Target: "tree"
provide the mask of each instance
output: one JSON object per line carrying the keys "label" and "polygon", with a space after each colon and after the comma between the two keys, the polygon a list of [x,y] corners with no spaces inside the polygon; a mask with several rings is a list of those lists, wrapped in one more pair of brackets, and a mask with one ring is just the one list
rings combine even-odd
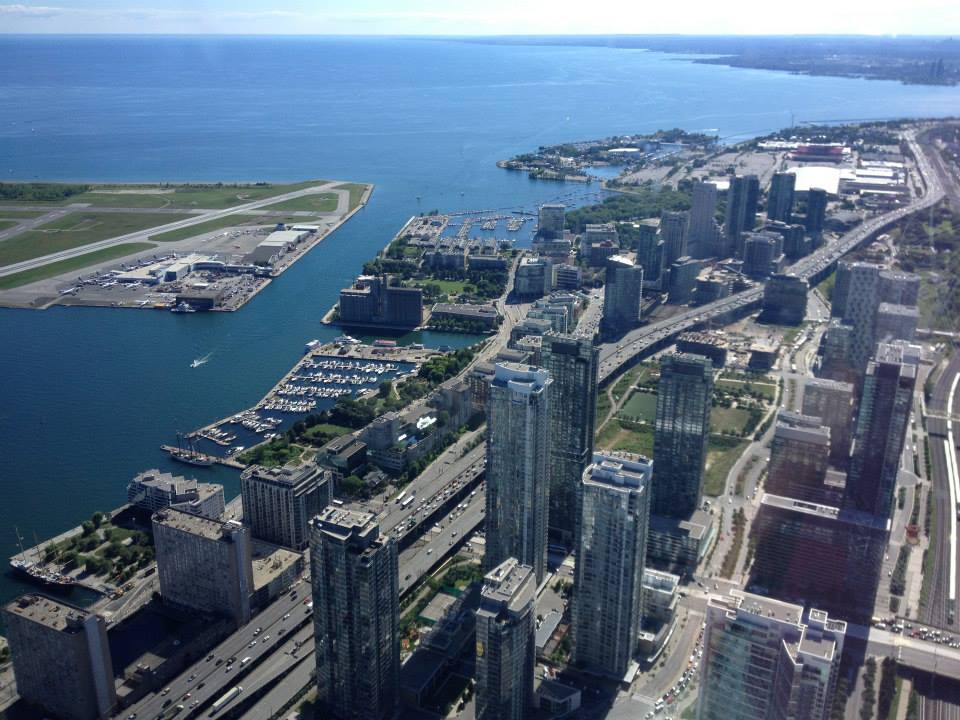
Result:
{"label": "tree", "polygon": [[380,383],[378,390],[378,397],[382,399],[386,399],[390,396],[392,389],[392,381],[387,380]]}
{"label": "tree", "polygon": [[94,522],[89,521],[85,521],[81,524],[82,532],[82,536],[85,537],[90,536],[94,532],[95,528]]}
{"label": "tree", "polygon": [[92,515],[91,520],[93,524],[98,529],[104,521],[105,517],[104,513],[97,511]]}

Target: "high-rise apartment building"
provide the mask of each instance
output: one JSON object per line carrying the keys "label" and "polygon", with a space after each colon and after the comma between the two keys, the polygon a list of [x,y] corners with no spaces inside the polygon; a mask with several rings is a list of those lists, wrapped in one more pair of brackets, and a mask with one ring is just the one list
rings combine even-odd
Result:
{"label": "high-rise apartment building", "polygon": [[847,467],[850,452],[853,405],[853,384],[826,379],[807,379],[803,390],[802,414],[810,416],[819,417],[824,425],[830,428],[830,464],[842,469]]}
{"label": "high-rise apartment building", "polygon": [[743,239],[742,234],[752,230],[755,224],[759,194],[759,181],[756,175],[736,176],[730,179],[730,186],[728,192],[724,229],[725,245],[725,255],[735,255],[743,257]]}
{"label": "high-rise apartment building", "polygon": [[785,172],[778,172],[773,175],[767,204],[767,216],[769,220],[790,223],[792,219],[792,215],[796,177],[795,173]]}
{"label": "high-rise apartment building", "polygon": [[767,492],[796,499],[820,503],[828,499],[824,483],[828,469],[830,449],[830,428],[823,425],[820,418],[782,410],[778,413],[776,425],[771,443],[770,459],[765,487]]}
{"label": "high-rise apartment building", "polygon": [[549,239],[562,237],[565,223],[565,206],[562,204],[545,204],[540,206],[539,211],[539,219],[538,236]]}
{"label": "high-rise apartment building", "polygon": [[515,363],[496,364],[494,377],[491,382],[487,413],[488,425],[486,451],[486,539],[485,562],[487,568],[494,568],[512,556],[533,569],[538,584],[542,579],[546,569],[547,533],[550,481],[548,473],[550,412],[549,403],[552,379],[545,369]]}
{"label": "high-rise apartment building", "polygon": [[806,211],[804,219],[805,230],[812,235],[820,235],[823,230],[828,199],[827,193],[824,189],[812,188],[806,192]]}
{"label": "high-rise apartment building", "polygon": [[641,232],[637,240],[636,263],[642,268],[644,282],[650,283],[652,288],[660,288],[660,282],[661,272],[664,267],[664,242],[657,232],[642,232],[650,227],[641,223]]}
{"label": "high-rise apartment building", "polygon": [[553,535],[572,546],[579,517],[578,493],[582,475],[592,456],[596,421],[596,406],[599,365],[599,351],[588,339],[549,333],[542,338],[541,362],[552,380],[549,387],[549,447],[548,471],[550,479],[548,528]]}
{"label": "high-rise apartment building", "polygon": [[641,305],[644,270],[640,265],[636,265],[629,257],[619,255],[608,258],[605,271],[604,304],[601,322],[601,328],[604,334],[612,336],[622,333],[635,327],[639,321]]}
{"label": "high-rise apartment building", "polygon": [[664,264],[668,266],[675,262],[679,258],[687,255],[687,246],[688,242],[687,233],[689,221],[689,213],[685,211],[662,211],[659,229],[660,236],[664,243],[664,249],[665,257]]}
{"label": "high-rise apartment building", "polygon": [[771,276],[765,284],[762,305],[762,317],[766,321],[778,324],[800,325],[806,316],[807,300],[809,287],[806,280],[794,274],[786,274],[778,273]]}
{"label": "high-rise apartment building", "polygon": [[835,691],[846,631],[846,623],[831,619],[827,613],[812,608],[804,619],[802,606],[774,600],[758,595],[734,591],[730,597],[712,597],[708,600],[701,685],[697,711],[697,720],[828,720]]}
{"label": "high-rise apartment building", "polygon": [[635,651],[643,619],[643,580],[648,530],[652,464],[648,459],[636,455],[596,453],[584,473],[582,481],[582,515],[578,541],[574,600],[572,607],[572,627],[574,635],[574,661],[591,672],[621,680],[626,673]]}
{"label": "high-rise apartment building", "polygon": [[534,637],[535,629],[535,594],[537,585],[532,568],[521,564],[514,558],[507,558],[485,575],[479,608],[476,612],[476,720],[523,720],[531,714],[536,650]]}
{"label": "high-rise apartment building", "polygon": [[392,538],[381,537],[375,515],[329,505],[311,523],[310,542],[317,687],[319,702],[327,716],[343,720],[367,720],[393,717],[398,704],[400,659],[398,554],[396,542]]}
{"label": "high-rise apartment building", "polygon": [[254,590],[250,529],[235,521],[222,522],[172,509],[165,509],[154,514],[152,521],[161,598],[165,604],[183,611],[210,613],[229,617],[238,626],[247,622],[251,615],[250,598]]}
{"label": "high-rise apartment building", "polygon": [[10,603],[4,608],[4,624],[13,662],[16,690],[21,699],[62,720],[92,720],[110,717],[117,701],[106,624],[102,617],[66,603],[35,594],[28,594]]}
{"label": "high-rise apartment building", "polygon": [[656,416],[654,427],[654,456],[655,464],[652,512],[658,515],[686,519],[698,508],[701,491],[707,451],[713,383],[712,363],[708,358],[698,355],[677,353],[663,358],[660,365],[661,374],[658,389]]}
{"label": "high-rise apartment building", "polygon": [[717,187],[714,183],[700,181],[693,184],[691,196],[691,209],[689,213],[689,222],[687,234],[687,254],[700,259],[710,257],[716,254],[716,243],[718,236],[718,230],[715,219],[718,195]]}
{"label": "high-rise apartment building", "polygon": [[862,392],[846,489],[846,502],[849,507],[883,518],[890,517],[903,447],[910,417],[917,374],[917,364],[905,356],[903,344],[891,344],[881,343],[867,369]]}
{"label": "high-rise apartment building", "polygon": [[309,521],[333,500],[333,474],[312,463],[272,468],[253,465],[241,474],[241,489],[244,524],[250,527],[255,538],[297,550],[303,550],[309,544]]}
{"label": "high-rise apartment building", "polygon": [[783,263],[782,238],[779,234],[766,231],[742,233],[743,241],[743,271],[745,275],[755,279],[765,279],[775,273],[779,272]]}

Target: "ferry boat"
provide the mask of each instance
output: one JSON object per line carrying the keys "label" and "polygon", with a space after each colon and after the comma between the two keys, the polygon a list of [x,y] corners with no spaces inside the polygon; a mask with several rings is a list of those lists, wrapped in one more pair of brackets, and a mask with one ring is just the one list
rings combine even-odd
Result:
{"label": "ferry boat", "polygon": [[172,308],[171,307],[171,312],[176,313],[193,313],[198,312],[191,305],[185,302],[181,302]]}
{"label": "ferry boat", "polygon": [[347,335],[342,335],[336,338],[335,338],[333,342],[339,345],[350,345],[361,344],[361,341],[351,336]]}
{"label": "ferry boat", "polygon": [[313,339],[306,343],[304,350],[304,354],[308,354],[314,350],[320,348],[322,344],[319,339]]}

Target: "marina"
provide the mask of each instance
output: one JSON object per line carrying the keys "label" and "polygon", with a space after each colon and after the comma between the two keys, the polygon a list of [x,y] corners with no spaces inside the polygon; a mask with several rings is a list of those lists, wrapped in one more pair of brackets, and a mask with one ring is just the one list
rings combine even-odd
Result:
{"label": "marina", "polygon": [[328,409],[341,397],[360,397],[377,389],[380,383],[405,377],[416,372],[422,362],[438,352],[420,347],[400,347],[386,343],[364,344],[348,336],[342,336],[332,343],[308,342],[303,356],[255,406],[188,433],[176,446],[166,445],[161,446],[173,459],[200,467],[218,464],[236,468],[244,467],[236,457],[246,450],[280,435],[309,414]]}

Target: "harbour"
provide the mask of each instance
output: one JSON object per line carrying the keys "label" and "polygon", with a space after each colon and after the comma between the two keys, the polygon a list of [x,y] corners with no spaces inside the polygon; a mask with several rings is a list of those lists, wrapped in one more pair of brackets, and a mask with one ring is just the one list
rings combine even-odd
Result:
{"label": "harbour", "polygon": [[164,443],[161,447],[172,459],[196,465],[217,464],[240,470],[246,465],[237,458],[240,454],[274,438],[308,415],[328,409],[341,397],[361,397],[376,390],[381,382],[401,379],[415,373],[422,363],[440,352],[422,347],[398,346],[390,341],[368,344],[362,343],[348,336],[341,336],[337,341],[326,343],[311,341],[306,344],[304,354],[256,405],[206,425],[183,436],[190,449],[184,450],[182,442],[175,446]]}

